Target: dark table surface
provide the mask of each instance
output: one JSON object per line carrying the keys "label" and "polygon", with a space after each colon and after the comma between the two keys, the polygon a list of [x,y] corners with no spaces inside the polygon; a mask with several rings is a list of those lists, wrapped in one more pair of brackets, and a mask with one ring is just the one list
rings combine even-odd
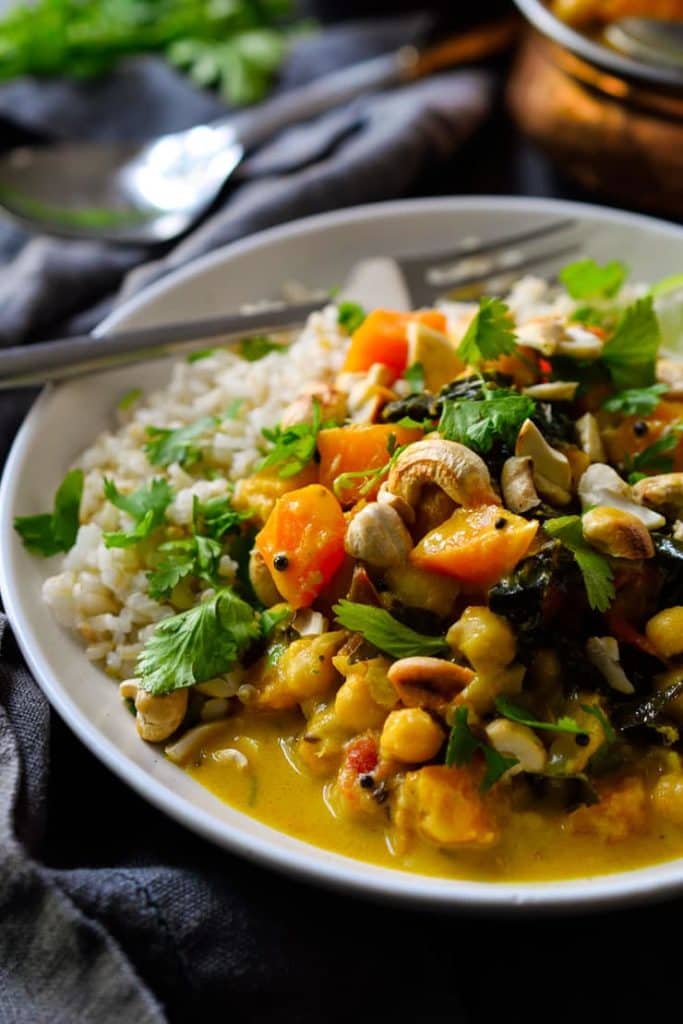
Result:
{"label": "dark table surface", "polygon": [[[228,990],[179,995],[170,1011],[173,1020],[190,1020],[220,1005],[220,1018],[232,1021],[364,1021],[375,1015],[382,1021],[555,1021],[644,1020],[658,1012],[680,1016],[680,902],[580,917],[513,918],[428,914],[370,904],[359,897],[330,893],[249,865],[193,836],[145,803],[97,761],[55,716],[52,738],[52,789],[60,797],[49,801],[50,818],[41,854],[46,863],[67,869],[75,865],[103,866],[130,862],[130,836],[145,834],[159,859],[201,866],[208,878],[235,873],[250,890],[258,925],[252,941],[269,946],[278,935],[285,958],[263,968],[256,985],[253,972],[245,963],[244,981]],[[501,109],[451,164],[423,179],[415,195],[478,193],[589,198],[559,176],[540,153],[520,137]],[[0,399],[0,464],[21,417],[14,404]],[[128,936],[125,950],[144,978],[149,972],[149,951]],[[82,793],[85,780],[89,795],[87,828],[83,818]]]}

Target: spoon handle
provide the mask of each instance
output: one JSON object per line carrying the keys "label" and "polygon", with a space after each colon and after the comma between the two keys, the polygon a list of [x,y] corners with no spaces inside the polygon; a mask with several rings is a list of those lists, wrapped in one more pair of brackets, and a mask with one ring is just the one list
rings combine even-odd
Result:
{"label": "spoon handle", "polygon": [[188,322],[134,329],[100,336],[90,334],[0,350],[0,390],[38,385],[142,361],[159,358],[182,352],[189,353],[205,346],[208,340],[216,340],[219,345],[233,345],[245,338],[265,332],[287,330],[301,325],[311,313],[325,305],[325,297],[299,304],[273,303],[266,309],[245,313],[237,313]]}

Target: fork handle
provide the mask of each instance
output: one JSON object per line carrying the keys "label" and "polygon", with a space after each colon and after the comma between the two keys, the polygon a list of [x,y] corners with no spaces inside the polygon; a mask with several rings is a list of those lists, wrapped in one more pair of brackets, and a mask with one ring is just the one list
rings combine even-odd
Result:
{"label": "fork handle", "polygon": [[31,345],[0,350],[0,389],[34,386],[133,363],[196,350],[208,340],[220,338],[220,345],[235,344],[246,337],[266,331],[285,330],[300,326],[310,314],[325,304],[325,298],[298,304],[273,303],[267,309],[249,313],[239,313],[181,323],[136,329],[99,336],[88,334]]}

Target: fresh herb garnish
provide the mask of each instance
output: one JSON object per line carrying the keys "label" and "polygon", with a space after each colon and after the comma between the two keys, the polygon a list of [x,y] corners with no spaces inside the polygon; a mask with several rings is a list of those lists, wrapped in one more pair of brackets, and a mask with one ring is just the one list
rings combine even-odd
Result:
{"label": "fresh herb garnish", "polygon": [[575,720],[569,716],[562,716],[555,722],[542,721],[535,718],[523,708],[515,704],[504,697],[498,697],[495,701],[495,705],[500,714],[512,721],[537,730],[542,730],[581,736],[586,736],[585,730],[581,729]]}
{"label": "fresh herb garnish", "polygon": [[260,627],[253,608],[226,587],[218,591],[211,599],[177,615],[161,620],[144,646],[137,663],[136,674],[140,676],[142,688],[154,694],[164,694],[205,681],[230,670],[239,658],[260,635]]}
{"label": "fresh herb garnish", "polygon": [[397,446],[395,434],[389,433],[387,440],[387,450],[390,458],[379,467],[342,473],[335,478],[333,484],[333,490],[336,496],[342,501],[344,492],[354,485],[356,481],[361,479],[366,480],[358,491],[359,497],[366,497],[381,480],[387,475],[398,458],[408,445]]}
{"label": "fresh herb garnish", "polygon": [[608,399],[603,404],[603,408],[610,412],[626,415],[633,415],[637,414],[646,415],[652,413],[661,400],[661,396],[667,391],[667,384],[654,384],[648,387],[628,389],[619,392]]}
{"label": "fresh herb garnish", "polygon": [[153,599],[158,600],[168,597],[180,581],[189,575],[212,584],[219,583],[218,572],[219,563],[222,553],[222,546],[217,540],[199,535],[193,537],[169,541],[161,544],[157,550],[163,558],[154,570],[147,574],[149,584],[148,593]]}
{"label": "fresh herb garnish", "polygon": [[647,475],[654,473],[666,473],[673,470],[675,461],[674,454],[680,442],[680,436],[683,431],[683,422],[673,426],[649,446],[633,455],[627,455],[624,461],[624,468],[628,475],[629,483],[633,483]]}
{"label": "fresh herb garnish", "polygon": [[487,360],[494,360],[503,355],[513,353],[517,347],[508,308],[503,302],[495,298],[481,298],[479,305],[479,310],[469,326],[457,349],[458,355],[467,365],[477,365]]}
{"label": "fresh herb garnish", "polygon": [[397,620],[384,609],[343,599],[332,608],[338,623],[345,628],[360,634],[369,642],[379,649],[396,658],[426,655],[436,656],[448,654],[450,650],[443,636],[437,637],[420,634]]}
{"label": "fresh herb garnish", "polygon": [[487,791],[511,768],[520,763],[516,757],[506,757],[475,736],[470,729],[468,723],[468,710],[466,706],[461,706],[456,710],[446,750],[445,761],[446,765],[450,767],[454,765],[460,767],[471,762],[476,752],[480,751],[484,757],[486,769],[481,785],[482,791]]}
{"label": "fresh herb garnish", "polygon": [[549,520],[544,523],[545,532],[560,541],[572,554],[582,574],[590,608],[602,612],[607,611],[615,596],[615,592],[612,569],[607,558],[592,548],[584,539],[580,516],[572,515]]}
{"label": "fresh herb garnish", "polygon": [[104,495],[115,507],[129,515],[133,519],[134,525],[130,531],[108,532],[103,535],[105,546],[109,548],[131,546],[148,537],[152,531],[164,521],[165,512],[173,497],[173,493],[167,481],[162,478],[153,479],[148,486],[143,486],[128,496],[121,494],[113,481],[104,478],[103,485]]}
{"label": "fresh herb garnish", "polygon": [[262,636],[267,639],[271,636],[275,629],[287,620],[292,618],[293,614],[292,609],[288,604],[275,606],[262,612],[260,616],[260,625]]}
{"label": "fresh herb garnish", "polygon": [[595,326],[611,328],[614,324],[616,314],[614,309],[603,309],[588,305],[576,307],[569,317],[569,321],[583,324],[587,326]]}
{"label": "fresh herb garnish", "polygon": [[215,348],[207,348],[190,353],[186,358],[186,362],[190,365],[210,357],[218,350]]}
{"label": "fresh herb garnish", "polygon": [[53,512],[29,516],[14,517],[14,529],[19,533],[23,544],[30,552],[46,557],[70,550],[75,542],[79,525],[79,512],[83,488],[84,475],[82,469],[75,469],[66,474],[55,495]]}
{"label": "fresh herb garnish", "polygon": [[274,352],[282,354],[287,350],[288,346],[284,344],[276,342],[267,336],[255,336],[244,338],[240,343],[238,351],[242,358],[249,362],[255,362],[260,360],[269,354]]}
{"label": "fresh herb garnish", "polygon": [[613,298],[620,290],[628,273],[627,267],[619,261],[611,261],[603,266],[589,258],[571,263],[559,272],[559,278],[571,297],[578,300],[589,300],[609,298]]}
{"label": "fresh herb garnish", "polygon": [[236,529],[244,522],[250,519],[252,515],[251,510],[241,511],[234,509],[228,496],[217,497],[201,502],[195,494],[193,501],[193,528],[195,533],[219,540],[226,534]]}
{"label": "fresh herb garnish", "polygon": [[349,301],[344,301],[338,304],[338,324],[350,335],[354,333],[362,324],[366,318],[367,314],[363,307],[357,303]]}
{"label": "fresh herb garnish", "polygon": [[683,288],[683,274],[680,273],[668,276],[658,282],[649,289],[649,294],[655,297],[659,297],[668,294],[669,292],[676,291]]}
{"label": "fresh herb garnish", "polygon": [[425,382],[424,369],[421,363],[417,362],[407,368],[403,376],[410,386],[410,394],[421,394],[425,389]]}
{"label": "fresh herb garnish", "polygon": [[604,345],[601,356],[610,373],[615,386],[619,391],[647,387],[655,383],[655,364],[661,338],[658,319],[654,311],[652,297],[648,296],[637,300],[624,310],[613,335]]}
{"label": "fresh herb garnish", "polygon": [[126,411],[132,407],[139,399],[143,393],[142,389],[138,388],[133,388],[122,396],[117,404],[118,411]]}
{"label": "fresh herb garnish", "polygon": [[582,703],[580,706],[584,712],[595,717],[601,726],[606,743],[615,743],[618,739],[615,731],[609,720],[598,704],[592,704]]}
{"label": "fresh herb garnish", "polygon": [[496,398],[497,391],[490,391],[484,400],[444,400],[440,422],[437,429],[444,438],[462,443],[480,454],[488,454],[496,443],[512,447],[523,422],[534,414],[537,405],[530,397],[510,392]]}
{"label": "fresh herb garnish", "polygon": [[230,402],[224,411],[222,418],[226,420],[232,420],[236,419],[245,403],[245,398],[236,398]]}
{"label": "fresh herb garnish", "polygon": [[214,416],[205,416],[184,427],[173,429],[160,428],[152,426],[147,428],[147,434],[150,439],[143,447],[150,463],[154,465],[166,466],[176,463],[189,468],[201,459],[201,449],[194,443],[198,438],[220,422],[219,418]]}
{"label": "fresh herb garnish", "polygon": [[317,449],[317,438],[319,431],[333,425],[332,423],[321,424],[321,413],[319,401],[313,399],[313,413],[312,422],[301,422],[283,429],[279,424],[272,428],[262,428],[262,435],[273,446],[256,466],[258,470],[279,466],[279,476],[284,479],[294,476],[315,458]]}

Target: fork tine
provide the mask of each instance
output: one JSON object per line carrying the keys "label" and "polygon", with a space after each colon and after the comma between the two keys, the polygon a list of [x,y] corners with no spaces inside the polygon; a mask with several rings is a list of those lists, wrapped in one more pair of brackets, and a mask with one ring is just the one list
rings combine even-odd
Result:
{"label": "fork tine", "polygon": [[[560,249],[525,254],[514,249],[523,242],[535,241],[557,233],[575,225],[574,219],[566,219],[515,235],[486,241],[479,245],[462,244],[455,250],[414,257],[401,257],[396,260],[409,293],[413,306],[426,305],[456,288],[482,284],[495,279],[508,272],[517,272],[575,251],[578,247],[577,241]],[[474,266],[467,265],[474,261]]]}
{"label": "fork tine", "polygon": [[[581,249],[578,242],[561,248],[538,253],[512,266],[500,267],[484,276],[480,275],[461,280],[449,287],[441,286],[432,290],[432,302],[441,297],[457,301],[466,301],[486,295],[498,297],[508,291],[521,272],[536,268],[542,268],[556,261],[578,253]],[[545,273],[542,275],[552,282],[557,282],[557,276]]]}

